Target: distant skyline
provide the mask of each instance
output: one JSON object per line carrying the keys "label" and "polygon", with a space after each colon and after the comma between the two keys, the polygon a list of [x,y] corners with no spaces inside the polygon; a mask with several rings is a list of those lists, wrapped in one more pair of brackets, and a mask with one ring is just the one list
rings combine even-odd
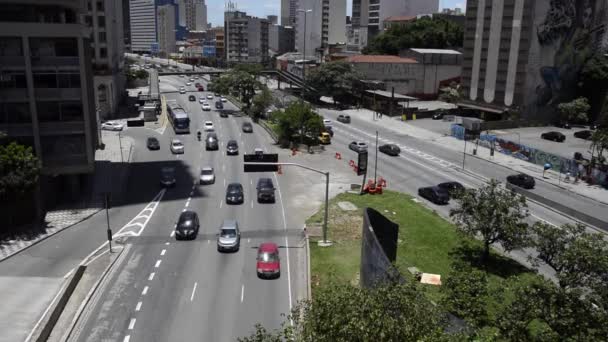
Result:
{"label": "distant skyline", "polygon": [[[265,17],[268,15],[276,15],[280,17],[280,0],[234,0],[233,2],[237,4],[238,9],[256,17]],[[225,5],[228,1],[224,0],[206,0],[208,11],[208,19],[212,24],[214,26],[223,26],[223,17]],[[458,7],[464,10],[466,6],[466,0],[440,0],[440,9],[445,8],[453,8]],[[347,0],[347,11],[346,15],[350,15],[351,13],[352,0]]]}

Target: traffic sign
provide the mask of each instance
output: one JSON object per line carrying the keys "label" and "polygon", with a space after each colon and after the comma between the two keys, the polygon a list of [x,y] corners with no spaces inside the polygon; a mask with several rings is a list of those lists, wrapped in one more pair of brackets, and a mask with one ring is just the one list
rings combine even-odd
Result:
{"label": "traffic sign", "polygon": [[274,165],[246,164],[249,163],[278,163],[278,154],[244,154],[244,172],[277,172],[279,165]]}
{"label": "traffic sign", "polygon": [[366,174],[368,162],[368,152],[359,152],[358,154],[357,173],[358,177],[360,175]]}

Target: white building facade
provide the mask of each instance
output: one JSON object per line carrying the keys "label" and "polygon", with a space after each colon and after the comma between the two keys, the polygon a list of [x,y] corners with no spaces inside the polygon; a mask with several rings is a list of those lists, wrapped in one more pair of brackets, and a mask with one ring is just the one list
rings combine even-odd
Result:
{"label": "white building facade", "polygon": [[152,44],[156,43],[156,7],[154,1],[146,0],[130,0],[130,14],[131,36],[131,50],[136,53],[151,53]]}
{"label": "white building facade", "polygon": [[298,7],[296,14],[296,40],[296,50],[304,53],[306,59],[313,59],[320,60],[322,57],[322,51],[329,45],[341,43],[346,43],[346,0],[299,0]]}

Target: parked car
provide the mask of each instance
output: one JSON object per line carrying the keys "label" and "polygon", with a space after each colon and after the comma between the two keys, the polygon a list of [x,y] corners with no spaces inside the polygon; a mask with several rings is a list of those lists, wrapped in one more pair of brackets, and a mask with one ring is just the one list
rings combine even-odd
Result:
{"label": "parked car", "polygon": [[231,183],[227,185],[226,196],[226,203],[229,204],[242,204],[244,201],[244,193],[243,186],[239,183]]}
{"label": "parked car", "polygon": [[251,123],[249,122],[243,122],[242,127],[242,131],[246,133],[252,133],[253,131],[253,127]]}
{"label": "parked car", "polygon": [[215,108],[218,109],[223,109],[223,103],[220,101],[216,101],[215,104]]}
{"label": "parked car", "polygon": [[534,178],[528,175],[521,173],[519,174],[511,175],[507,176],[507,181],[512,184],[526,189],[530,189],[534,188],[535,184],[535,182]]}
{"label": "parked car", "polygon": [[344,123],[350,123],[351,121],[351,119],[349,115],[346,115],[340,114],[337,119],[337,121]]}
{"label": "parked car", "polygon": [[240,232],[238,222],[235,220],[225,219],[220,227],[220,229],[217,238],[217,248],[218,252],[235,252],[239,250],[240,246]]}
{"label": "parked car", "polygon": [[189,80],[191,82],[195,82],[195,79],[191,77]]}
{"label": "parked car", "polygon": [[543,139],[558,142],[564,142],[566,138],[565,135],[560,132],[554,131],[549,131],[551,132],[546,132],[541,134],[541,139]]}
{"label": "parked car", "polygon": [[217,136],[215,132],[211,132],[209,133],[208,133],[206,138],[205,141],[206,146],[206,150],[218,150],[219,147],[218,140]]}
{"label": "parked car", "polygon": [[218,97],[219,96],[221,95],[217,92],[214,92],[214,96]]}
{"label": "parked car", "polygon": [[175,236],[176,240],[189,239],[195,240],[198,233],[200,225],[197,213],[196,212],[187,210],[181,213],[178,220],[175,230]]}
{"label": "parked car", "polygon": [[331,137],[329,133],[327,132],[321,132],[318,138],[320,143],[323,144],[330,144],[331,142]]}
{"label": "parked car", "polygon": [[162,167],[160,173],[160,185],[163,187],[170,187],[175,186],[176,182],[175,172],[175,168],[171,167]]}
{"label": "parked car", "polygon": [[183,154],[184,152],[184,146],[182,142],[178,139],[173,139],[171,140],[170,149],[173,154]]}
{"label": "parked car", "polygon": [[266,202],[275,203],[275,188],[271,178],[259,178],[256,186],[258,203]]}
{"label": "parked car", "polygon": [[189,97],[189,101],[193,102],[196,101],[196,97],[194,95],[190,95]]}
{"label": "parked car", "polygon": [[209,121],[205,121],[204,124],[204,131],[214,131],[214,126],[213,122]]}
{"label": "parked car", "polygon": [[397,145],[393,144],[384,144],[379,147],[379,151],[388,155],[393,156],[398,156],[400,153],[400,149]]}
{"label": "parked car", "polygon": [[203,86],[199,86],[198,88],[197,86],[197,90],[200,92],[204,92],[205,90]]}
{"label": "parked car", "polygon": [[349,145],[349,149],[350,149],[356,152],[362,152],[367,151],[367,143],[359,141],[352,141]]}
{"label": "parked car", "polygon": [[325,127],[329,127],[332,126],[332,121],[328,119],[323,119],[323,124]]}
{"label": "parked car", "polygon": [[258,277],[263,278],[280,278],[280,259],[279,255],[278,246],[274,243],[270,242],[266,242],[261,244],[258,248],[258,254],[256,260],[256,270]]}
{"label": "parked car", "polygon": [[212,167],[202,167],[201,170],[199,180],[199,184],[203,185],[215,183],[215,179],[214,170]]}
{"label": "parked car", "polygon": [[578,131],[574,133],[574,137],[586,140],[591,140],[592,134],[593,136],[593,131],[589,130],[581,130],[583,131]]}
{"label": "parked car", "polygon": [[334,133],[332,126],[327,126],[324,128],[327,133],[329,133],[330,137],[332,137],[333,139]]}
{"label": "parked car", "polygon": [[195,85],[195,87],[199,88],[203,86],[198,82],[196,82]]}
{"label": "parked car", "polygon": [[238,144],[236,140],[230,140],[227,142],[226,149],[227,147],[226,154],[229,155],[238,155],[239,151],[238,148]]}
{"label": "parked car", "polygon": [[115,121],[107,121],[101,124],[101,126],[102,130],[117,131],[122,131],[125,125]]}
{"label": "parked car", "polygon": [[442,120],[444,116],[444,113],[443,112],[439,112],[432,115],[432,120]]}
{"label": "parked car", "polygon": [[447,191],[450,197],[451,198],[452,198],[459,193],[465,190],[464,186],[460,183],[455,181],[451,181],[447,182],[444,182],[437,185],[438,187],[443,189]]}
{"label": "parked car", "polygon": [[203,111],[211,111],[211,107],[208,103],[204,102],[206,103],[203,103],[201,107]]}
{"label": "parked car", "polygon": [[186,86],[191,86],[192,84],[192,82],[186,82]]}
{"label": "parked car", "polygon": [[431,187],[423,187],[418,189],[418,194],[419,196],[439,205],[444,204],[448,204],[449,200],[449,196],[448,191],[444,189],[437,186],[433,186]]}
{"label": "parked car", "polygon": [[146,143],[148,149],[151,150],[158,150],[160,149],[160,145],[158,139],[154,137],[148,137]]}

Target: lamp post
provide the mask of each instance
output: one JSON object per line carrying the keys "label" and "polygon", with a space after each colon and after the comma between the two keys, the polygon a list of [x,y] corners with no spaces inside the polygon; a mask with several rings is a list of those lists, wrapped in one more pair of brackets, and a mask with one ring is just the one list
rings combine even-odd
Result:
{"label": "lamp post", "polygon": [[306,58],[306,40],[307,20],[307,13],[312,12],[311,8],[307,10],[300,9],[295,10],[298,12],[304,13],[304,27],[303,48],[303,71],[302,69],[303,80],[305,81]]}

